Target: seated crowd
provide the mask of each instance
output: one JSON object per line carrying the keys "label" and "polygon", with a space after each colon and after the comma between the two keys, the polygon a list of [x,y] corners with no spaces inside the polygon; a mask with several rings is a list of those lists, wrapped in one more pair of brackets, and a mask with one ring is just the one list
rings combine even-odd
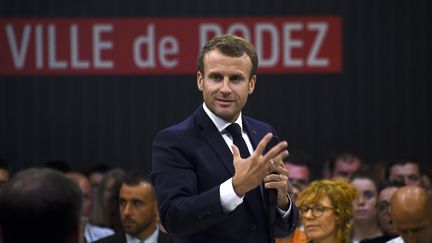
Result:
{"label": "seated crowd", "polygon": [[[134,242],[172,242],[171,238],[160,223],[155,192],[151,183],[145,174],[138,172],[127,172],[119,168],[113,168],[103,165],[93,166],[82,172],[74,171],[64,161],[50,161],[40,168],[31,168],[12,174],[7,161],[0,159],[0,243],[23,242],[87,243]],[[311,164],[305,155],[293,152],[283,161],[289,172],[289,188],[291,197],[299,209],[301,221],[295,231],[288,237],[274,239],[278,243],[299,243],[352,242],[356,243],[389,242],[419,242],[432,243],[432,191],[430,169],[422,169],[418,161],[407,159],[370,165],[363,162],[359,155],[349,152],[338,153],[325,163],[321,179],[311,180]]]}

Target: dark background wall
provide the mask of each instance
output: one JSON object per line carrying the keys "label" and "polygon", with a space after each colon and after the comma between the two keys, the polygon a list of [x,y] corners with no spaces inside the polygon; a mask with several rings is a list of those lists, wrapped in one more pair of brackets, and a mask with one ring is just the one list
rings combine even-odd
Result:
{"label": "dark background wall", "polygon": [[[341,16],[343,25],[343,71],[339,74],[304,74],[258,75],[257,89],[249,100],[245,113],[274,125],[280,136],[288,140],[290,151],[302,151],[309,155],[317,176],[325,159],[335,150],[348,149],[358,152],[371,163],[404,155],[416,156],[426,167],[431,163],[432,118],[431,113],[431,94],[432,18],[429,0],[409,1],[375,0],[344,1],[340,0],[316,1],[289,0],[267,1],[196,1],[160,0],[156,1],[128,0],[101,0],[97,1],[79,0],[48,1],[24,0],[0,1],[0,17],[83,17],[87,18],[98,17],[120,18],[127,17],[235,17],[331,15]],[[50,160],[66,160],[76,169],[82,169],[95,164],[104,163],[129,169],[151,170],[151,142],[157,131],[184,119],[202,103],[201,95],[196,88],[194,75],[163,75],[131,76],[58,76],[0,77],[0,156],[10,162],[14,170],[42,164]]]}

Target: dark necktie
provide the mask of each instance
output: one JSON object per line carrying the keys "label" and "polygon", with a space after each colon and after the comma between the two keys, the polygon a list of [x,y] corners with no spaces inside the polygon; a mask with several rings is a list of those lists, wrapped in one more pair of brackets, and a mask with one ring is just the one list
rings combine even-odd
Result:
{"label": "dark necktie", "polygon": [[[255,232],[258,228],[262,228],[257,231],[266,231],[268,230],[266,225],[268,221],[266,219],[263,202],[261,197],[261,193],[260,186],[258,186],[245,194],[245,200],[249,207],[253,216],[253,218],[250,224],[250,229]],[[246,158],[250,156],[248,148],[242,136],[241,127],[236,123],[231,123],[225,130],[230,133],[233,139],[233,143],[237,146],[240,152],[241,157]],[[267,240],[268,234],[258,236]]]}
{"label": "dark necktie", "polygon": [[242,158],[246,158],[250,156],[250,154],[247,146],[242,136],[242,132],[240,126],[236,123],[231,123],[226,129],[231,135],[233,138],[233,142],[238,148],[240,152],[240,154]]}

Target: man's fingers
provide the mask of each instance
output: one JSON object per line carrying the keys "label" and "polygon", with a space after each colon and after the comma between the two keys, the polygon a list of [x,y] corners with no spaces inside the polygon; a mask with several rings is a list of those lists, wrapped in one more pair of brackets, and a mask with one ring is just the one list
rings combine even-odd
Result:
{"label": "man's fingers", "polygon": [[288,184],[287,181],[288,179],[286,175],[280,174],[270,174],[264,178],[264,184],[265,188],[270,189],[275,189],[286,190]]}
{"label": "man's fingers", "polygon": [[287,156],[288,156],[288,150],[286,150],[287,145],[288,145],[286,141],[281,141],[283,142],[280,142],[267,152],[264,156],[265,159],[268,160],[272,159],[275,161],[280,161]]}
{"label": "man's fingers", "polygon": [[273,136],[273,134],[272,133],[268,133],[268,135],[267,133],[259,143],[255,151],[255,154],[259,155],[263,155],[262,154],[264,151],[267,145]]}
{"label": "man's fingers", "polygon": [[234,160],[242,158],[241,157],[240,152],[237,146],[233,144],[232,147],[233,154],[233,158]]}
{"label": "man's fingers", "polygon": [[[283,156],[279,157],[282,159],[288,155],[288,151],[284,152],[282,151],[287,147],[288,143],[285,141],[281,141],[276,145],[269,150],[264,156],[266,161],[269,161],[270,159],[279,160],[279,158],[274,158],[279,154],[283,152]],[[267,144],[272,140],[273,134],[268,132],[260,142],[257,147],[255,151],[255,156],[261,156],[266,148]]]}

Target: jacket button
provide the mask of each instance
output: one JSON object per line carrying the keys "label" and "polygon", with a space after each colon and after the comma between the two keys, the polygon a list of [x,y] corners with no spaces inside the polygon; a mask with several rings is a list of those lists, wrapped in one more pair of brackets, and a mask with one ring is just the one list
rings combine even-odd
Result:
{"label": "jacket button", "polygon": [[251,230],[254,231],[258,228],[257,227],[256,224],[251,224],[250,227]]}

